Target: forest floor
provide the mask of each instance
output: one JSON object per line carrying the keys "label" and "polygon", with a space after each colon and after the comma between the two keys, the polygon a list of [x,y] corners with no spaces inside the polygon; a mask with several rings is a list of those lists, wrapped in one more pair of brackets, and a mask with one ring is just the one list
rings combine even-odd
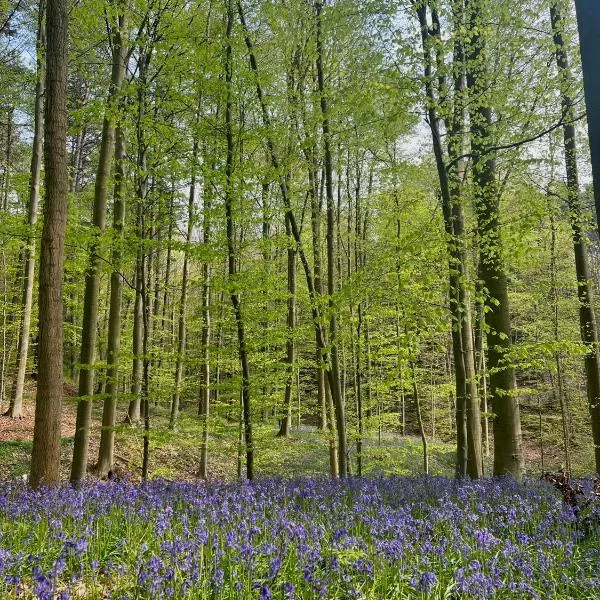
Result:
{"label": "forest floor", "polygon": [[[262,476],[293,475],[320,476],[328,473],[327,435],[309,426],[294,428],[288,439],[276,437],[277,423],[271,419],[255,424],[255,449],[256,472]],[[150,476],[185,481],[194,481],[200,458],[200,429],[194,407],[184,407],[175,430],[168,430],[168,411],[160,406],[151,406]],[[364,442],[363,470],[365,475],[419,475],[422,471],[422,447],[420,438],[412,435],[403,437],[396,433],[383,432],[380,438],[375,430],[368,433]],[[0,480],[23,476],[28,472],[33,437],[35,382],[28,379],[23,418],[18,420],[0,415]],[[213,414],[211,435],[209,441],[209,477],[214,480],[232,480],[236,478],[238,467],[238,423]],[[115,453],[116,466],[136,481],[141,471],[143,429],[124,424],[125,410],[124,403],[118,417]],[[76,417],[76,388],[66,383],[61,432],[62,440],[61,464],[64,478],[68,479]],[[453,473],[455,448],[453,443],[429,440],[429,461],[431,474],[451,477]],[[541,448],[536,433],[525,429],[524,446],[529,473],[537,478],[541,473]],[[90,475],[98,455],[101,418],[101,402],[94,405],[89,457]],[[562,465],[562,447],[550,438],[544,444],[544,470],[558,470]],[[592,465],[585,452],[578,451],[579,461],[573,470],[579,474],[590,473]],[[491,472],[491,458],[486,458],[486,472]],[[355,443],[350,439],[352,455]]]}

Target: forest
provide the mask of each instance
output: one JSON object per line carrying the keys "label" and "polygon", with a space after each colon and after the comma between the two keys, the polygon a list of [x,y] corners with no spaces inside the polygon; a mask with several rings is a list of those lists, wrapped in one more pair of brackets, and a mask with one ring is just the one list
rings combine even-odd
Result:
{"label": "forest", "polygon": [[592,0],[0,0],[0,598],[74,599],[233,598],[282,599],[600,598],[600,349],[597,319],[600,272],[600,8]]}

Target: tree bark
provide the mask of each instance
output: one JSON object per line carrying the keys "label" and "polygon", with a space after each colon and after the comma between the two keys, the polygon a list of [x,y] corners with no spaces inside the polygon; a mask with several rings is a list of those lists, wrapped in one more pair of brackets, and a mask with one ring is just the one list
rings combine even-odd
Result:
{"label": "tree bark", "polygon": [[194,140],[192,155],[192,163],[191,167],[192,171],[188,201],[187,228],[184,255],[182,281],[179,307],[178,322],[178,335],[177,350],[174,379],[174,390],[171,405],[171,410],[169,426],[172,429],[178,416],[180,407],[180,394],[184,360],[186,345],[186,317],[188,294],[189,264],[189,249],[191,245],[192,239],[194,219],[194,207],[196,192],[196,164],[198,156],[198,141]]}
{"label": "tree bark", "polygon": [[[449,302],[452,321],[452,344],[455,370],[457,443],[455,472],[457,477],[469,476],[475,478],[483,477],[480,413],[477,391],[472,334],[470,301],[466,287],[468,258],[464,238],[464,214],[460,197],[460,168],[458,164],[450,170],[445,164],[437,105],[446,99],[447,91],[443,76],[438,73],[438,93],[436,98],[432,68],[432,44],[430,29],[427,19],[427,3],[418,5],[417,12],[421,28],[424,62],[425,89],[429,121],[439,182],[448,251],[449,273]],[[452,116],[445,121],[448,134],[448,151],[452,158],[460,152],[460,137],[464,120],[461,98],[464,92],[463,58],[462,43],[457,40],[454,53],[454,104]],[[431,10],[435,38],[440,36],[440,23],[436,11]],[[439,72],[443,69],[442,60],[438,50],[437,62]],[[462,6],[457,6],[458,12],[462,14]]]}
{"label": "tree bark", "polygon": [[233,122],[232,55],[232,34],[234,22],[234,13],[233,0],[228,0],[227,7],[226,51],[225,76],[227,89],[225,123],[227,147],[225,204],[227,237],[229,285],[231,289],[230,296],[236,320],[239,358],[242,372],[242,385],[241,389],[242,409],[244,424],[244,439],[246,455],[246,475],[248,480],[252,480],[254,476],[254,458],[252,430],[250,390],[250,376],[246,336],[240,296],[236,289],[235,277],[237,273],[236,262],[236,254],[234,244],[233,193],[234,152]]}
{"label": "tree bark", "polygon": [[23,277],[24,281],[22,302],[23,312],[20,325],[18,348],[16,359],[16,370],[9,407],[6,415],[15,418],[22,418],[23,395],[28,356],[34,283],[35,265],[35,238],[34,231],[36,223],[40,192],[40,184],[44,135],[44,111],[45,69],[43,56],[46,44],[44,26],[45,0],[40,0],[38,12],[38,29],[36,45],[37,60],[35,101],[34,114],[34,131],[30,175],[27,223],[30,229],[25,250],[23,270]]}
{"label": "tree bark", "polygon": [[297,252],[290,228],[289,219],[286,218],[286,233],[288,237],[287,262],[287,285],[288,289],[287,310],[287,316],[286,325],[287,329],[286,350],[286,379],[284,397],[284,405],[285,415],[282,420],[278,436],[288,437],[291,431],[292,423],[292,400],[294,376],[294,368],[296,360],[295,340],[296,316],[296,258]]}
{"label": "tree bark", "polygon": [[[200,456],[200,461],[198,475],[201,479],[206,479],[208,474],[208,437],[210,413],[211,387],[210,383],[211,369],[211,355],[210,351],[211,335],[211,266],[208,260],[202,266],[203,281],[202,294],[202,312],[203,318],[201,338],[202,356],[200,391],[200,400],[199,413],[202,420],[202,426]],[[211,241],[211,223],[212,197],[211,180],[207,183],[205,174],[203,222],[203,242],[207,248]],[[217,341],[221,343],[222,328],[217,335]]]}
{"label": "tree bark", "polygon": [[108,190],[115,144],[115,114],[125,72],[126,50],[122,35],[124,17],[121,9],[114,32],[111,79],[103,126],[98,165],[95,183],[93,212],[92,221],[94,238],[90,245],[88,269],[85,276],[84,309],[82,331],[76,426],[70,481],[73,485],[79,482],[86,476],[91,421],[92,401],[94,390],[94,369],[97,334],[100,274],[99,239],[105,228]]}
{"label": "tree bark", "polygon": [[[598,74],[598,56],[600,52],[600,14],[596,0],[575,0],[579,35],[585,97],[587,113],[588,131],[591,158],[595,208],[598,231],[600,235],[600,78]],[[596,446],[596,458],[600,449]]]}
{"label": "tree bark", "polygon": [[333,189],[333,167],[332,160],[328,103],[325,88],[323,67],[322,22],[321,16],[323,5],[321,1],[317,0],[315,4],[316,28],[316,44],[317,48],[316,65],[321,114],[321,123],[323,136],[327,222],[326,235],[327,257],[327,289],[330,314],[329,328],[330,362],[330,368],[328,372],[328,378],[332,401],[334,405],[337,431],[339,476],[344,477],[348,475],[346,424],[345,409],[340,380],[340,367],[337,343],[337,318],[334,297],[336,285],[335,244],[335,213]]}
{"label": "tree bark", "polygon": [[48,0],[46,12],[46,35],[47,43],[46,66],[47,81],[45,106],[44,145],[45,186],[44,221],[41,247],[39,293],[39,366],[30,478],[30,483],[33,487],[58,484],[60,477],[60,451],[63,384],[63,312],[62,289],[64,273],[64,244],[66,231],[69,176],[67,153],[67,88],[68,10],[66,0]]}
{"label": "tree bark", "polygon": [[579,186],[579,179],[577,163],[577,151],[573,101],[569,94],[572,84],[568,55],[563,36],[563,19],[559,0],[550,5],[550,12],[556,59],[559,75],[559,89],[565,122],[563,126],[563,137],[567,183],[567,200],[573,240],[576,274],[578,285],[579,314],[581,338],[587,349],[584,361],[585,367],[588,403],[590,412],[595,455],[596,472],[600,474],[600,356],[598,348],[598,336],[592,287],[590,283],[587,236],[582,228],[584,222],[583,209]]}
{"label": "tree bark", "polygon": [[471,145],[473,157],[473,174],[481,279],[486,290],[488,366],[490,377],[490,396],[495,417],[493,422],[494,438],[494,476],[507,475],[520,480],[524,472],[520,415],[514,367],[510,364],[511,336],[511,321],[509,308],[508,285],[503,261],[499,219],[499,191],[496,179],[496,162],[494,153],[490,151],[491,144],[492,110],[487,99],[490,78],[487,67],[485,40],[482,36],[484,18],[482,0],[468,0],[465,4],[467,26],[472,33],[466,45],[467,86],[469,91]]}
{"label": "tree bark", "polygon": [[113,229],[115,238],[111,256],[112,270],[110,280],[110,297],[107,350],[106,393],[103,406],[102,426],[98,460],[97,473],[100,477],[106,476],[113,466],[114,460],[114,448],[116,413],[118,397],[118,382],[121,324],[122,296],[123,284],[121,272],[122,262],[122,246],[124,239],[125,213],[124,184],[125,139],[122,129],[117,125],[115,152],[115,177],[113,211]]}

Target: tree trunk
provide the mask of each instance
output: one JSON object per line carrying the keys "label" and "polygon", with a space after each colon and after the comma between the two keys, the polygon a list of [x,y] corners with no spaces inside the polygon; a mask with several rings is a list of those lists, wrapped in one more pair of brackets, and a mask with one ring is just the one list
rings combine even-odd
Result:
{"label": "tree trunk", "polygon": [[118,104],[118,100],[125,73],[126,51],[123,41],[123,15],[121,10],[114,33],[111,79],[103,125],[98,167],[96,175],[92,221],[94,238],[89,247],[89,263],[85,278],[84,308],[81,345],[76,426],[70,482],[75,485],[86,476],[91,421],[92,403],[94,391],[94,369],[97,335],[100,276],[99,238],[104,232],[106,220],[106,209],[109,183],[115,144],[115,114]]}
{"label": "tree trunk", "polygon": [[600,356],[598,348],[598,338],[593,293],[590,283],[588,260],[587,237],[582,228],[584,223],[583,209],[579,186],[576,139],[573,101],[569,94],[573,82],[571,76],[567,51],[563,37],[563,20],[559,0],[551,5],[550,12],[559,78],[559,88],[564,119],[563,136],[567,185],[567,200],[572,231],[578,289],[580,327],[581,338],[587,349],[584,361],[585,367],[588,403],[591,417],[592,433],[595,451],[595,460],[596,472],[600,475]]}
{"label": "tree trunk", "polygon": [[126,419],[128,423],[132,425],[137,424],[140,420],[140,416],[142,368],[143,321],[142,306],[142,300],[140,292],[141,265],[142,257],[141,250],[138,250],[136,260],[135,287],[135,296],[133,316],[133,330],[132,349],[133,357],[132,361],[131,396]]}
{"label": "tree trunk", "polygon": [[[200,408],[199,413],[202,420],[202,426],[200,456],[200,462],[198,476],[203,479],[207,479],[208,457],[208,438],[210,411],[210,400],[211,396],[210,375],[211,368],[210,364],[211,356],[210,352],[211,334],[211,265],[207,260],[203,265],[202,311],[203,319],[201,338],[202,356],[200,393]],[[205,185],[204,198],[203,233],[203,243],[208,246],[211,241],[211,225],[212,193],[209,184]],[[219,345],[221,343],[222,327],[217,336]]]}
{"label": "tree trunk", "polygon": [[[330,354],[327,350],[327,344],[325,330],[321,322],[321,311],[318,300],[314,277],[305,253],[303,247],[299,229],[291,205],[286,178],[281,172],[279,161],[276,154],[273,140],[268,134],[271,124],[258,74],[258,68],[252,42],[250,38],[240,0],[237,1],[238,12],[245,34],[245,40],[249,55],[250,64],[256,78],[256,91],[261,109],[263,123],[267,132],[266,143],[273,169],[279,174],[278,180],[286,215],[289,221],[291,231],[297,247],[297,251],[304,271],[311,305],[311,310],[317,343],[318,352],[325,364],[330,363]],[[336,461],[330,460],[332,476],[337,477],[337,468],[334,468]],[[328,389],[332,384],[332,378],[331,369],[327,371]],[[330,442],[330,451],[335,449],[335,443],[333,438]],[[330,431],[333,430],[334,425],[329,423]]]}
{"label": "tree trunk", "polygon": [[184,252],[183,270],[181,291],[178,320],[178,340],[174,380],[174,391],[171,403],[171,410],[169,428],[173,429],[179,413],[180,403],[180,393],[183,370],[184,358],[186,347],[186,316],[188,292],[189,266],[189,249],[191,245],[192,239],[194,219],[194,207],[196,192],[196,166],[198,155],[198,141],[194,140],[192,155],[192,172],[189,192],[188,207],[186,241]]}
{"label": "tree trunk", "polygon": [[38,18],[38,29],[36,46],[37,60],[37,71],[34,114],[34,132],[30,173],[29,194],[27,223],[30,229],[25,250],[23,270],[23,295],[22,302],[23,312],[20,325],[15,377],[9,407],[6,415],[16,419],[23,416],[22,410],[24,385],[27,365],[33,298],[35,263],[35,239],[34,230],[37,220],[37,214],[40,192],[40,183],[44,134],[44,106],[45,72],[43,57],[46,44],[44,26],[45,0],[40,0]]}
{"label": "tree trunk", "polygon": [[429,459],[428,444],[421,412],[420,400],[417,383],[416,374],[416,367],[413,361],[410,365],[411,370],[413,393],[413,400],[414,398],[418,426],[422,442],[423,454],[423,466],[425,475],[429,473]]}
{"label": "tree trunk", "polygon": [[486,97],[490,82],[487,67],[485,40],[482,36],[484,17],[480,0],[468,0],[465,5],[467,17],[466,22],[472,34],[467,43],[467,85],[470,97],[470,122],[474,188],[480,258],[481,278],[486,289],[488,368],[490,375],[490,396],[495,417],[493,422],[494,438],[494,476],[508,475],[516,479],[521,479],[524,472],[520,415],[514,367],[510,364],[511,330],[507,280],[503,262],[499,220],[499,193],[496,177],[496,163],[494,154],[490,149],[491,141],[492,112]]}
{"label": "tree trunk", "polygon": [[67,153],[67,67],[68,23],[67,2],[63,0],[48,0],[46,16],[46,33],[47,45],[46,62],[47,84],[45,95],[44,155],[45,173],[45,200],[40,262],[39,301],[39,365],[30,478],[30,483],[33,487],[58,484],[60,477],[60,451],[63,384],[63,312],[62,289],[64,273],[64,244],[66,231],[69,175]]}
{"label": "tree trunk", "polygon": [[[143,360],[141,394],[141,402],[143,414],[144,425],[143,446],[142,469],[142,481],[147,481],[149,472],[149,452],[150,418],[149,407],[150,369],[149,346],[151,311],[151,304],[149,300],[150,292],[150,288],[147,283],[146,270],[149,270],[150,260],[145,256],[142,257],[142,276],[140,279],[141,288],[140,293],[142,301],[142,322],[143,326],[142,343]],[[140,202],[138,209],[140,213],[139,220],[141,224],[142,235],[141,240],[145,239],[146,227],[142,203]]]}
{"label": "tree trunk", "polygon": [[228,0],[227,8],[226,53],[225,74],[227,90],[225,122],[227,147],[225,204],[226,218],[229,284],[231,288],[230,296],[236,320],[239,358],[242,372],[242,385],[241,389],[244,426],[244,438],[246,454],[246,475],[248,480],[252,480],[254,476],[254,460],[250,395],[250,374],[245,329],[241,307],[241,301],[239,293],[235,289],[235,278],[237,273],[236,262],[236,254],[234,244],[233,193],[234,148],[233,127],[232,51],[232,33],[234,22],[234,15],[233,0]]}
{"label": "tree trunk", "polygon": [[[579,35],[582,68],[587,115],[588,131],[591,159],[595,207],[598,231],[600,235],[600,79],[597,68],[600,51],[600,14],[596,0],[575,0]],[[596,458],[600,449],[596,445]]]}
{"label": "tree trunk", "polygon": [[99,451],[97,473],[100,477],[106,476],[113,466],[116,413],[118,397],[118,382],[121,324],[122,297],[123,283],[121,275],[125,218],[124,181],[125,142],[123,132],[118,125],[116,132],[115,161],[115,177],[113,211],[113,229],[115,238],[111,257],[112,269],[110,281],[110,297],[107,354],[106,393],[103,406],[102,426]]}
{"label": "tree trunk", "polygon": [[[427,4],[422,4],[417,8],[423,47],[425,88],[428,108],[428,115],[438,175],[448,250],[449,272],[449,302],[452,321],[452,344],[455,369],[457,441],[456,464],[456,477],[470,476],[476,478],[483,476],[481,449],[481,435],[480,414],[475,375],[470,303],[466,287],[467,269],[467,253],[464,240],[464,215],[460,198],[460,179],[459,166],[448,169],[445,164],[437,105],[440,101],[435,94],[431,55],[433,43],[427,18]],[[454,54],[455,70],[454,86],[455,90],[454,115],[446,123],[449,138],[448,149],[452,159],[460,150],[460,139],[464,118],[461,98],[464,92],[464,77],[462,71],[463,54],[461,42],[457,41]],[[440,35],[438,14],[433,9],[432,17],[436,37]],[[438,96],[445,96],[445,81],[439,84]],[[442,69],[442,58],[438,56],[438,70]]]}
{"label": "tree trunk", "polygon": [[315,4],[316,24],[316,41],[317,49],[316,64],[321,113],[321,123],[323,136],[327,225],[326,234],[327,256],[327,288],[330,317],[329,325],[330,367],[327,373],[331,396],[335,411],[336,427],[337,431],[339,475],[343,477],[347,477],[347,447],[345,410],[340,379],[340,366],[338,354],[337,325],[337,318],[334,297],[336,284],[335,247],[335,213],[333,189],[333,171],[328,106],[328,102],[325,90],[323,67],[323,53],[321,29],[321,15],[323,6],[321,1],[317,0]]}
{"label": "tree trunk", "polygon": [[[321,298],[323,293],[322,275],[321,230],[321,209],[317,185],[317,177],[312,158],[307,150],[308,173],[309,179],[309,192],[311,207],[311,225],[313,256],[313,277],[316,297]],[[325,374],[323,362],[324,357],[319,344],[319,329],[315,323],[316,357],[317,368],[316,372],[317,394],[318,406],[320,410],[320,427],[324,432],[327,428],[327,401],[325,391]]]}
{"label": "tree trunk", "polygon": [[296,257],[297,253],[288,218],[286,218],[286,233],[288,237],[287,262],[287,281],[288,285],[287,316],[286,362],[287,366],[286,379],[284,398],[284,409],[286,412],[282,422],[277,436],[288,437],[291,431],[292,423],[292,400],[294,376],[294,368],[296,360],[295,353],[295,339],[294,341],[296,322]]}

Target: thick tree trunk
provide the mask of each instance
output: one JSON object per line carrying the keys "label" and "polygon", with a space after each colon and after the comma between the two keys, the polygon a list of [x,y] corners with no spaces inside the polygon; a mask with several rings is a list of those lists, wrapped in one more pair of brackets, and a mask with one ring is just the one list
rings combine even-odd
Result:
{"label": "thick tree trunk", "polygon": [[86,476],[91,422],[92,402],[94,391],[94,369],[97,335],[100,276],[99,237],[103,234],[105,227],[108,190],[115,144],[115,114],[118,104],[118,100],[125,73],[126,50],[123,38],[124,17],[121,13],[114,33],[111,80],[103,126],[98,165],[96,176],[92,222],[95,239],[91,242],[89,264],[85,277],[84,308],[81,345],[76,426],[71,473],[71,484],[79,483]]}
{"label": "thick tree trunk", "polygon": [[36,224],[40,192],[40,184],[44,135],[44,106],[45,72],[43,57],[46,45],[44,28],[45,0],[40,0],[38,18],[38,29],[36,46],[37,58],[36,85],[34,115],[34,131],[30,175],[27,223],[30,229],[25,250],[23,270],[23,292],[22,305],[23,313],[21,319],[17,354],[16,359],[16,370],[9,407],[6,415],[15,418],[22,418],[22,411],[24,384],[27,366],[33,297],[35,264],[35,242],[34,229]]}
{"label": "thick tree trunk", "polygon": [[[587,111],[588,133],[590,148],[597,227],[600,235],[600,78],[598,74],[598,56],[600,52],[600,15],[597,0],[575,0],[578,25],[586,107]],[[600,449],[596,446],[596,458]]]}
{"label": "thick tree trunk", "polygon": [[508,475],[516,479],[521,479],[524,472],[520,415],[514,367],[510,364],[511,328],[507,280],[503,262],[499,220],[499,193],[496,177],[496,163],[494,154],[490,149],[491,143],[492,111],[486,99],[487,91],[490,83],[485,48],[485,41],[482,36],[484,17],[480,0],[467,0],[466,5],[467,25],[472,34],[467,43],[467,85],[469,92],[471,143],[473,158],[473,175],[479,246],[481,278],[486,289],[488,366],[490,377],[490,396],[495,417],[493,422],[494,438],[494,476]]}
{"label": "thick tree trunk", "polygon": [[60,451],[63,384],[63,312],[62,289],[64,273],[64,245],[66,229],[68,193],[67,124],[67,73],[68,17],[66,0],[48,0],[46,16],[46,35],[47,43],[46,64],[47,82],[45,107],[44,146],[45,184],[44,221],[41,246],[39,294],[39,365],[30,478],[30,484],[35,487],[58,484],[60,477]]}
{"label": "thick tree trunk", "polygon": [[106,476],[113,466],[116,413],[118,394],[118,382],[121,324],[122,297],[123,283],[121,274],[125,218],[124,181],[125,142],[123,131],[117,126],[116,135],[115,158],[115,177],[113,211],[113,229],[115,238],[111,256],[112,270],[110,280],[110,297],[107,350],[106,393],[103,406],[102,426],[99,451],[97,471],[99,476]]}
{"label": "thick tree trunk", "polygon": [[582,228],[584,221],[583,209],[579,186],[579,179],[577,163],[577,151],[573,101],[569,94],[572,84],[568,56],[563,37],[563,20],[559,1],[555,1],[550,8],[550,12],[557,64],[559,73],[559,86],[563,115],[565,119],[563,126],[563,136],[567,182],[567,199],[573,239],[576,273],[578,285],[579,313],[581,338],[587,349],[584,362],[585,366],[587,394],[592,426],[592,433],[595,451],[595,460],[596,472],[600,475],[600,355],[598,347],[598,336],[594,304],[593,291],[590,281],[588,258],[587,237]]}

